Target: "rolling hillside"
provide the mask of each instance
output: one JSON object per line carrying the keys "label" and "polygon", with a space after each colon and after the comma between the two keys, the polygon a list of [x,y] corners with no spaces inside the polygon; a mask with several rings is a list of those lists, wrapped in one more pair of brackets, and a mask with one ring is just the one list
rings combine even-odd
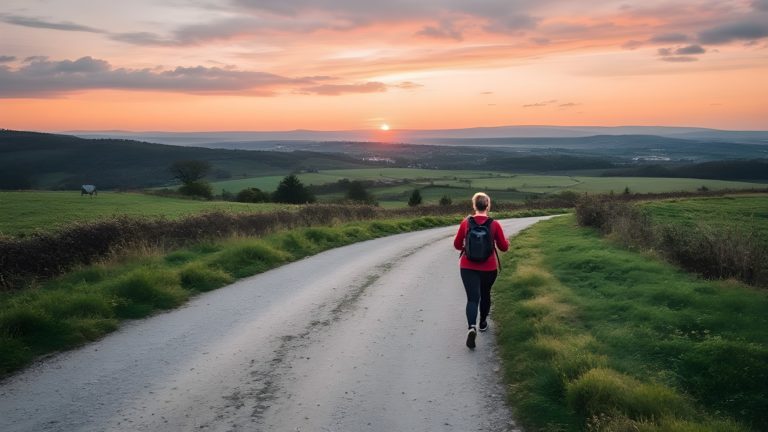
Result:
{"label": "rolling hillside", "polygon": [[369,165],[362,161],[345,155],[300,151],[290,152],[226,150],[154,144],[137,141],[110,139],[85,139],[72,136],[4,130],[0,130],[0,189],[78,189],[83,183],[93,183],[102,189],[125,188],[140,188],[168,185],[172,180],[168,167],[175,161],[195,159],[209,161],[213,166],[211,178],[221,180],[236,177],[245,177],[286,174],[292,171],[306,169],[334,169],[363,167]]}

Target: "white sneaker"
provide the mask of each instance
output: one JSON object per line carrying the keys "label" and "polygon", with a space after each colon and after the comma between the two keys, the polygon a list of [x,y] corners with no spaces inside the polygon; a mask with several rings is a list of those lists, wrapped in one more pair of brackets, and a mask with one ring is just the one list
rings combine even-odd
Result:
{"label": "white sneaker", "polygon": [[468,329],[466,344],[468,348],[473,349],[475,348],[476,344],[475,345],[475,340],[477,333],[475,326],[473,326]]}

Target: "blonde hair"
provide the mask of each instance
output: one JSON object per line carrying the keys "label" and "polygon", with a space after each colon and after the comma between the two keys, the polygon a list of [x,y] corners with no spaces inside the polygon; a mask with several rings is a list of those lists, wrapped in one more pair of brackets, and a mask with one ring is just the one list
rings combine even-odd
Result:
{"label": "blonde hair", "polygon": [[485,211],[490,208],[491,200],[487,194],[483,192],[478,192],[473,195],[472,199],[472,203],[473,207],[476,211]]}

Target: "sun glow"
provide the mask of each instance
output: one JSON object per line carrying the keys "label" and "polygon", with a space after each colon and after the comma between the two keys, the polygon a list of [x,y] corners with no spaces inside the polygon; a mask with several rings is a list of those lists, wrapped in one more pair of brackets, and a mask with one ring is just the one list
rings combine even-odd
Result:
{"label": "sun glow", "polygon": [[383,131],[388,131],[390,130],[390,126],[387,124],[385,123],[381,125],[380,128]]}

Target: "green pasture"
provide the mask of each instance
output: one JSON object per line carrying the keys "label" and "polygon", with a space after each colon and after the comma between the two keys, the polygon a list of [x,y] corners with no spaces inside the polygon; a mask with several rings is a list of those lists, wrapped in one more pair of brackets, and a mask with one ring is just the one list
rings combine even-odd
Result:
{"label": "green pasture", "polygon": [[540,223],[513,239],[509,254],[504,255],[505,268],[494,287],[493,316],[511,402],[525,430],[554,431],[768,431],[768,292],[731,281],[709,281],[700,279],[650,255],[628,251],[592,229],[578,227],[571,215]]}
{"label": "green pasture", "polygon": [[753,196],[734,196],[699,198],[678,199],[649,202],[642,204],[643,209],[646,209],[655,221],[661,223],[673,223],[693,227],[699,224],[705,224],[718,228],[748,230],[755,232],[768,245],[768,195],[755,195]]}
{"label": "green pasture", "polygon": [[286,207],[282,204],[249,204],[243,203],[189,200],[132,193],[101,192],[95,197],[81,196],[79,191],[56,192],[50,191],[30,191],[8,192],[2,191],[0,195],[0,233],[13,235],[32,232],[38,229],[54,229],[58,226],[79,221],[88,221],[116,215],[147,216],[160,216],[175,218],[195,213],[214,210],[240,212],[263,211]]}
{"label": "green pasture", "polygon": [[623,192],[626,186],[633,193],[655,193],[685,191],[695,191],[703,186],[711,190],[763,188],[763,185],[754,183],[734,181],[712,180],[680,178],[651,178],[629,177],[574,177],[581,183],[566,189],[578,192],[603,193],[612,191],[616,193]]}
{"label": "green pasture", "polygon": [[[409,180],[415,183],[428,184],[430,180],[440,179],[446,182],[463,178],[481,178],[493,176],[508,176],[510,174],[473,171],[451,170],[435,170],[411,168],[371,168],[363,169],[325,170],[314,173],[301,173],[297,175],[304,185],[319,185],[336,182],[343,179],[366,181],[380,181],[380,182]],[[265,191],[274,191],[284,176],[264,176],[241,179],[213,182],[214,193],[220,193],[225,190],[235,193],[245,188],[255,187]]]}
{"label": "green pasture", "polygon": [[[367,169],[329,170],[313,173],[302,173],[297,176],[306,185],[319,185],[336,182],[342,179],[401,183],[390,186],[384,185],[370,189],[372,194],[390,202],[393,195],[405,195],[404,203],[412,189],[428,186],[455,188],[446,192],[452,197],[466,196],[480,190],[491,192],[503,199],[519,200],[524,195],[516,195],[510,198],[503,198],[497,193],[505,191],[514,191],[530,194],[545,194],[566,191],[593,193],[621,193],[627,188],[634,193],[649,193],[687,191],[694,191],[703,187],[713,190],[756,188],[765,186],[755,183],[714,180],[666,178],[561,176],[517,174],[494,172],[451,170],[438,170],[407,168],[373,168]],[[224,190],[235,193],[245,188],[256,187],[265,191],[275,191],[283,176],[265,176],[212,183],[216,194]]]}

